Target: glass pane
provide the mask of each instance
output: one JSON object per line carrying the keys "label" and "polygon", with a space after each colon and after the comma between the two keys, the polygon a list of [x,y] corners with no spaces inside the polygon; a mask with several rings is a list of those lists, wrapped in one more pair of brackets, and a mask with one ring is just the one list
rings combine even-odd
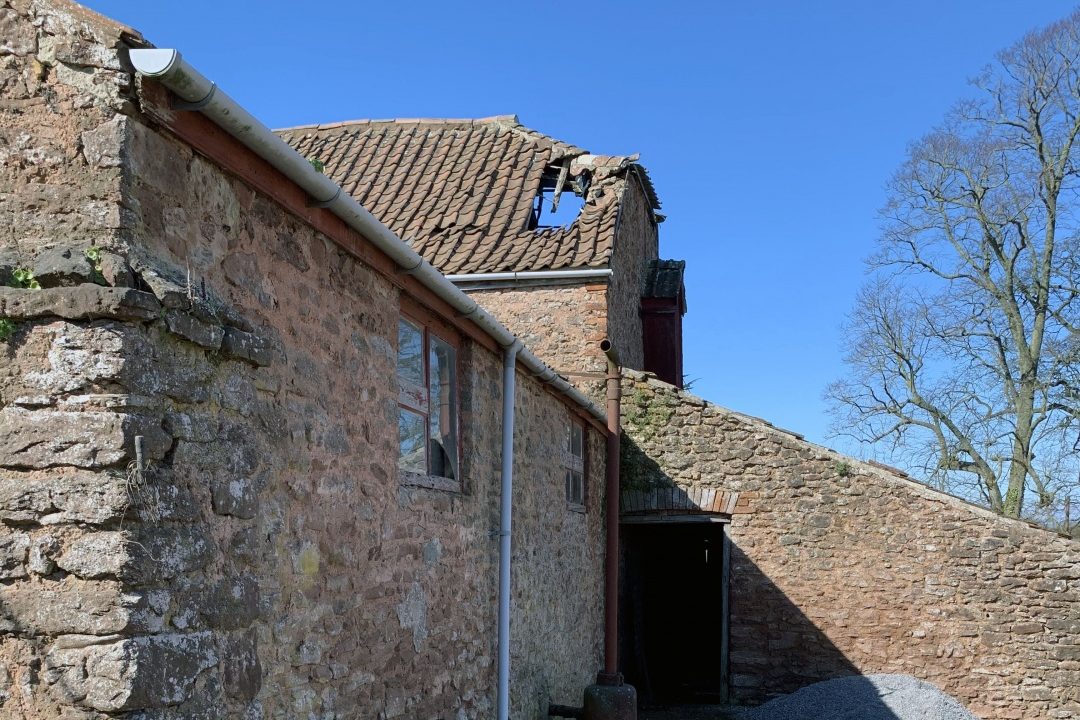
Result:
{"label": "glass pane", "polygon": [[571,454],[572,452],[572,442],[573,422],[568,420],[565,427],[564,440],[564,449],[566,453]]}
{"label": "glass pane", "polygon": [[399,342],[397,360],[397,377],[399,392],[398,403],[422,411],[427,411],[427,394],[424,379],[423,350],[423,334],[422,329],[402,318],[399,322]]}
{"label": "glass pane", "polygon": [[571,444],[570,451],[573,456],[577,458],[583,458],[583,426],[573,422],[571,424]]}
{"label": "glass pane", "polygon": [[430,408],[429,412],[430,424],[429,439],[431,462],[431,474],[452,479],[457,478],[457,397],[456,354],[454,348],[435,336],[430,336],[429,374]]}
{"label": "glass pane", "polygon": [[397,360],[397,370],[399,378],[411,384],[418,385],[423,384],[423,334],[421,329],[407,320],[401,319],[399,323],[399,342]]}
{"label": "glass pane", "polygon": [[399,407],[399,467],[405,470],[422,474],[427,474],[425,451],[425,425],[424,416]]}
{"label": "glass pane", "polygon": [[574,504],[583,504],[583,478],[582,474],[575,471],[567,470],[567,500]]}

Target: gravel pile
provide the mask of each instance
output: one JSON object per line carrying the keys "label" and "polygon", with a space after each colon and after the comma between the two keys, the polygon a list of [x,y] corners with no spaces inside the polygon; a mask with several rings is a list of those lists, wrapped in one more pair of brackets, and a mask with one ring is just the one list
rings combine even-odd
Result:
{"label": "gravel pile", "polygon": [[980,720],[956,700],[929,683],[907,675],[880,675],[855,676],[820,682],[737,715],[738,720]]}

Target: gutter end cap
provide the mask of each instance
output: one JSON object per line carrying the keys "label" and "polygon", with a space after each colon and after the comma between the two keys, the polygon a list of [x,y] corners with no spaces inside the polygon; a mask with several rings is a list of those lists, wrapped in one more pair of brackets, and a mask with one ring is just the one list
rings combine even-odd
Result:
{"label": "gutter end cap", "polygon": [[180,52],[174,49],[133,49],[129,53],[132,64],[140,74],[151,77],[160,77],[169,73],[180,61]]}

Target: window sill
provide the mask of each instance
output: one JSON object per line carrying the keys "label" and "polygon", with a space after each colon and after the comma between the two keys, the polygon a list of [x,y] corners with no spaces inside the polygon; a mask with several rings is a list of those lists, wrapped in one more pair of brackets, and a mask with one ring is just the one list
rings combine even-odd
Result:
{"label": "window sill", "polygon": [[586,514],[587,512],[585,505],[568,502],[567,504],[567,508],[569,511],[581,514]]}
{"label": "window sill", "polygon": [[460,481],[453,479],[437,476],[431,476],[406,470],[399,468],[398,472],[399,476],[399,483],[404,486],[424,488],[446,492],[458,493],[462,493],[462,485]]}

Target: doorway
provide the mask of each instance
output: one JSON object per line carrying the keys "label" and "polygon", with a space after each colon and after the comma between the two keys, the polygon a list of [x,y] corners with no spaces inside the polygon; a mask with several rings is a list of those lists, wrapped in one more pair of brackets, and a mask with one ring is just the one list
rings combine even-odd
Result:
{"label": "doorway", "polygon": [[627,679],[636,689],[642,706],[721,703],[727,701],[727,566],[729,559],[724,522],[699,521],[695,522],[632,522],[623,525],[624,568],[622,633],[622,662]]}

